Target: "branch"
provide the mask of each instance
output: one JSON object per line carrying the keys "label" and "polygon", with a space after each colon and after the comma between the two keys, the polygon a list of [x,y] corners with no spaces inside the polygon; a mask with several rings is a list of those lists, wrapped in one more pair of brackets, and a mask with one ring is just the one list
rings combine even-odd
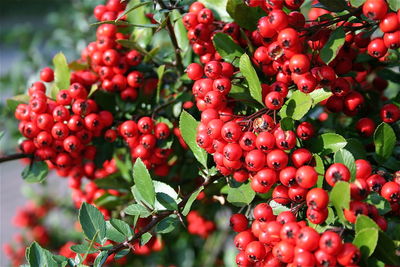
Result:
{"label": "branch", "polygon": [[[130,239],[129,240],[122,243],[117,244],[110,249],[109,249],[107,253],[107,257],[111,256],[112,254],[117,253],[122,250],[130,247],[130,243],[134,242],[134,241],[139,239],[142,235],[152,230],[160,221],[169,216],[176,213],[175,209],[174,211],[165,211],[157,214],[153,216],[152,220],[143,228]],[[217,175],[206,179],[200,187],[202,186],[206,187],[216,181],[223,176]],[[195,191],[194,189],[190,194],[186,195],[178,205],[178,211],[180,211],[186,204],[190,197],[197,189],[197,187]]]}
{"label": "branch", "polygon": [[[176,66],[181,74],[184,73],[184,67],[182,61],[181,51],[178,44],[177,40],[172,23],[171,22],[170,17],[167,17],[166,27],[167,27],[171,41],[173,45],[175,54],[176,62]],[[157,0],[158,3],[162,9],[168,9],[168,8],[162,0]]]}
{"label": "branch", "polygon": [[0,157],[0,163],[14,160],[18,159],[27,158],[31,158],[34,156],[30,154],[18,153],[16,154],[7,155]]}

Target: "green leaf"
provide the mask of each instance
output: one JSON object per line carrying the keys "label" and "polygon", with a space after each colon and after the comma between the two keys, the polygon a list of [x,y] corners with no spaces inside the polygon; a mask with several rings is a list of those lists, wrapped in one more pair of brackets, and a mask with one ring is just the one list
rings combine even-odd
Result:
{"label": "green leaf", "polygon": [[147,208],[140,204],[132,204],[130,205],[124,209],[124,212],[129,215],[140,216],[138,217],[145,218],[151,215],[151,213]]}
{"label": "green leaf", "polygon": [[89,254],[95,253],[97,250],[98,249],[94,248],[95,247],[89,248],[89,244],[88,243],[84,243],[82,244],[77,244],[70,247],[71,250],[77,253],[82,254],[88,253]]}
{"label": "green leaf", "polygon": [[91,87],[90,91],[88,95],[88,98],[95,92],[99,89],[99,86],[97,84],[93,84]]}
{"label": "green leaf", "polygon": [[207,155],[206,151],[198,146],[196,140],[198,122],[187,112],[186,111],[182,111],[179,122],[179,127],[183,138],[185,142],[189,147],[192,151],[194,155],[198,162],[202,164],[206,169],[207,167]]}
{"label": "green leaf", "polygon": [[114,229],[115,229],[126,237],[126,239],[130,239],[131,238],[133,234],[133,230],[132,229],[127,223],[123,221],[118,219],[112,218],[109,222]]}
{"label": "green leaf", "polygon": [[379,234],[379,230],[375,228],[364,228],[356,234],[354,239],[352,243],[358,247],[364,260],[367,260],[369,256],[373,253],[376,247],[378,240]]}
{"label": "green leaf", "polygon": [[347,138],[347,143],[345,147],[344,148],[349,151],[351,152],[355,159],[366,159],[366,151],[363,144],[357,139],[353,138],[349,138],[348,140]]}
{"label": "green leaf", "polygon": [[249,87],[250,95],[256,100],[263,105],[264,105],[262,97],[262,91],[261,84],[258,77],[256,72],[252,65],[251,61],[248,55],[247,54],[243,54],[240,58],[239,65],[240,70],[243,75],[246,79]]}
{"label": "green leaf", "polygon": [[328,10],[334,12],[339,12],[344,10],[347,9],[347,5],[346,1],[342,0],[319,0],[320,3]]}
{"label": "green leaf", "polygon": [[397,0],[389,0],[386,2],[388,2],[390,9],[396,12],[400,9],[400,2]]}
{"label": "green leaf", "polygon": [[165,218],[156,225],[155,230],[157,233],[161,234],[165,234],[171,232],[177,227],[178,223],[176,216],[174,218],[172,215],[166,218]]}
{"label": "green leaf", "polygon": [[128,14],[138,8],[143,6],[148,5],[152,3],[152,1],[146,1],[144,2],[140,2],[131,6],[132,7],[127,8],[123,13],[119,15],[115,21],[118,21],[119,20],[124,16]]}
{"label": "green leaf", "polygon": [[152,179],[146,167],[140,158],[138,158],[135,163],[133,167],[133,175],[136,188],[145,203],[151,206],[152,207],[154,207],[155,199],[155,191]]}
{"label": "green leaf", "polygon": [[33,161],[32,163],[25,167],[21,174],[23,179],[27,182],[30,183],[40,183],[44,181],[48,174],[48,167],[46,163],[42,161]]}
{"label": "green leaf", "polygon": [[378,230],[380,229],[378,225],[370,218],[368,216],[362,215],[358,215],[356,221],[355,225],[355,229],[356,233],[357,233],[364,229],[369,228],[374,228]]}
{"label": "green leaf", "polygon": [[117,205],[122,204],[120,198],[116,196],[112,195],[108,193],[105,193],[100,197],[94,200],[94,204],[98,207],[103,207],[109,209],[115,208]]}
{"label": "green leaf", "polygon": [[341,163],[345,165],[349,170],[351,174],[351,178],[350,182],[352,182],[355,180],[356,168],[354,156],[348,150],[344,149],[341,149],[335,153],[334,156],[334,162],[337,163]]}
{"label": "green leaf", "polygon": [[400,266],[400,258],[398,255],[397,257],[396,247],[392,239],[385,233],[381,231],[380,230],[379,235],[378,243],[377,245],[374,253],[372,256],[380,260],[389,265],[398,266]]}
{"label": "green leaf", "polygon": [[140,238],[140,245],[143,246],[150,241],[150,239],[154,236],[148,232],[146,233],[144,233]]}
{"label": "green leaf", "polygon": [[174,30],[178,45],[184,55],[189,49],[189,41],[187,37],[187,32],[186,28],[185,28],[181,18],[182,16],[177,10],[173,10],[171,16],[172,14],[173,21],[175,21],[174,26]]}
{"label": "green leaf", "polygon": [[131,249],[126,249],[122,250],[115,254],[115,257],[114,257],[116,260],[124,257],[129,254],[130,250]]}
{"label": "green leaf", "polygon": [[327,42],[321,50],[320,52],[320,56],[323,61],[328,64],[329,63],[336,57],[340,49],[343,45],[345,41],[345,32],[342,27],[338,28],[332,32]]}
{"label": "green leaf", "polygon": [[196,199],[197,197],[204,188],[204,186],[200,186],[195,192],[194,191],[188,199],[182,211],[182,215],[186,216],[190,211],[193,203]]}
{"label": "green leaf", "polygon": [[43,248],[35,241],[31,245],[27,250],[26,253],[27,262],[28,262],[30,266],[41,266],[52,267],[56,267],[58,266],[57,262],[53,259],[51,252]]}
{"label": "green leaf", "polygon": [[291,209],[287,207],[281,204],[280,204],[273,200],[272,199],[269,203],[269,204],[273,211],[274,215],[277,215],[284,211],[288,211]]}
{"label": "green leaf", "polygon": [[325,155],[327,154],[334,153],[345,147],[347,143],[345,138],[343,136],[333,133],[326,133],[321,135],[309,142],[310,146],[310,150],[315,153],[320,153]]}
{"label": "green leaf", "polygon": [[244,183],[237,187],[230,187],[228,191],[227,201],[232,204],[239,207],[245,206],[249,204],[253,200],[255,196],[255,192],[251,189],[250,183]]}
{"label": "green leaf", "polygon": [[[121,231],[126,231],[123,225],[117,225],[118,228],[119,226],[123,227],[122,230],[118,229],[112,225],[111,221],[106,221],[106,236],[108,240],[110,240],[121,243],[126,241],[127,239],[128,241],[128,236],[132,236],[132,232],[125,234],[126,233]],[[128,224],[128,229],[131,229]],[[113,219],[116,220],[118,219]]]}
{"label": "green leaf", "polygon": [[260,8],[258,7],[250,7],[245,4],[244,1],[240,0],[228,0],[226,5],[226,9],[229,14],[239,26],[249,30],[256,30],[258,21],[261,17],[265,16],[265,12]]}
{"label": "green leaf", "polygon": [[103,266],[103,265],[107,259],[108,257],[108,253],[107,251],[103,251],[99,253],[96,258],[93,264],[93,267],[99,267]]}
{"label": "green leaf", "polygon": [[161,90],[162,80],[164,75],[165,69],[165,65],[162,65],[158,67],[156,73],[157,71],[158,81],[157,86],[156,103],[159,103],[160,99],[160,94]]}
{"label": "green leaf", "polygon": [[156,195],[155,209],[159,211],[166,210],[177,210],[178,208],[177,204],[180,200],[177,193],[176,192],[172,187],[165,183],[158,181],[153,181],[155,189]]}
{"label": "green leaf", "polygon": [[303,118],[304,115],[308,112],[312,105],[312,99],[309,95],[304,93],[300,91],[295,91],[292,95],[285,103],[282,107],[280,111],[280,115],[282,118],[289,117],[295,120],[299,120]]}
{"label": "green leaf", "polygon": [[212,40],[215,48],[220,55],[226,62],[231,62],[234,66],[238,67],[239,65],[239,59],[245,51],[236,43],[233,40],[228,34],[222,33],[216,33],[213,38]]}
{"label": "green leaf", "polygon": [[366,202],[373,205],[377,208],[380,215],[383,215],[391,211],[391,206],[389,202],[384,198],[377,193],[375,192],[373,192],[369,194],[365,201]]}
{"label": "green leaf", "polygon": [[59,52],[59,53],[55,55],[53,59],[54,69],[54,83],[58,90],[68,89],[70,85],[70,72],[68,64],[66,58],[62,52]]}
{"label": "green leaf", "polygon": [[94,241],[102,244],[105,242],[106,232],[106,223],[103,216],[99,210],[94,206],[84,202],[81,206],[79,213],[79,221],[82,227],[84,234],[91,240],[96,237]]}
{"label": "green leaf", "polygon": [[354,7],[359,7],[366,1],[364,0],[350,0],[351,5]]}
{"label": "green leaf", "polygon": [[226,6],[227,0],[200,0],[199,2],[203,3],[206,7],[212,10],[216,19],[221,20],[225,22],[228,22],[232,20],[229,15],[226,11]]}
{"label": "green leaf", "polygon": [[312,104],[313,108],[315,106],[322,101],[328,98],[332,95],[332,92],[329,90],[325,90],[324,88],[321,88],[317,89],[308,94],[312,99]]}
{"label": "green leaf", "polygon": [[315,160],[316,164],[315,169],[318,174],[318,178],[317,185],[318,188],[322,188],[323,186],[324,180],[324,176],[325,170],[323,162],[320,156],[316,154],[313,154],[313,156]]}
{"label": "green leaf", "polygon": [[395,146],[396,140],[396,136],[394,132],[394,131],[390,125],[384,122],[382,122],[376,129],[374,133],[374,141],[376,154],[380,157],[383,161],[388,159],[391,155]]}
{"label": "green leaf", "polygon": [[25,104],[29,103],[29,101],[30,97],[26,94],[22,94],[14,96],[12,98],[8,98],[6,101],[8,110],[15,112],[16,109],[19,104]]}
{"label": "green leaf", "polygon": [[283,131],[293,130],[294,128],[294,120],[292,118],[288,117],[285,117],[280,120],[280,126]]}
{"label": "green leaf", "polygon": [[[131,12],[127,14],[127,21],[132,24],[137,25],[147,25],[155,28],[159,26],[156,24],[151,24],[150,19],[146,17],[146,13],[149,13],[145,6],[141,6],[137,8],[136,7],[135,12]],[[135,27],[133,31],[130,39],[141,47],[144,48],[151,42],[153,34],[153,30],[150,28],[139,27]],[[141,3],[141,0],[131,0],[127,5],[127,10]]]}
{"label": "green leaf", "polygon": [[330,201],[334,207],[338,216],[342,223],[346,223],[347,221],[344,217],[343,209],[349,209],[350,197],[350,184],[346,182],[342,181],[338,181],[334,186],[330,194]]}

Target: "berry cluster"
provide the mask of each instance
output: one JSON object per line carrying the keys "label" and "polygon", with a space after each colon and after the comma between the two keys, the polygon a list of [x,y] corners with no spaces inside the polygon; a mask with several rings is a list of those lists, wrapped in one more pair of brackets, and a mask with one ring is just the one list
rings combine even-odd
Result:
{"label": "berry cluster", "polygon": [[[50,168],[55,168],[60,176],[72,176],[79,180],[84,176],[91,178],[94,177],[95,166],[93,162],[96,155],[96,147],[91,144],[92,140],[102,138],[106,129],[110,127],[113,123],[113,116],[109,111],[101,110],[94,100],[87,98],[88,94],[86,89],[82,84],[75,82],[67,89],[60,90],[55,100],[46,96],[46,87],[44,83],[40,82],[35,82],[29,89],[29,104],[19,104],[15,112],[15,117],[20,121],[19,126],[19,130],[23,135],[27,139],[21,143],[21,150],[25,153],[34,155],[36,159],[46,161]],[[54,74],[50,68],[44,68],[40,74],[42,81],[49,82],[53,81]]]}
{"label": "berry cluster", "polygon": [[199,214],[199,212],[193,210],[192,209],[187,216],[188,226],[188,231],[190,234],[197,235],[205,239],[206,238],[215,230],[215,226],[214,222],[208,220],[203,217]]}
{"label": "berry cluster", "polygon": [[236,257],[236,262],[238,266],[326,266],[337,266],[337,264],[344,266],[356,266],[361,257],[360,251],[355,245],[345,242],[338,233],[328,230],[321,234],[307,225],[306,221],[297,221],[295,215],[289,211],[282,212],[277,216],[274,215],[271,207],[266,203],[261,203],[256,206],[253,211],[254,218],[249,228],[249,220],[242,214],[233,214],[230,221],[233,230],[239,233],[234,237],[234,242],[239,251]]}

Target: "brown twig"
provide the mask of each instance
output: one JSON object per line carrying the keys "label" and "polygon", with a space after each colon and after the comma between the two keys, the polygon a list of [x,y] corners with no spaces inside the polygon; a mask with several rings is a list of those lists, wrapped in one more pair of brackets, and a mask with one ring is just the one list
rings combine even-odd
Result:
{"label": "brown twig", "polygon": [[0,163],[14,160],[18,159],[27,158],[31,158],[34,156],[30,154],[18,153],[17,153],[15,154],[8,155],[2,156],[0,158]]}
{"label": "brown twig", "polygon": [[[181,51],[179,47],[178,43],[170,17],[169,17],[165,19],[167,19],[166,25],[172,44],[174,48],[175,56],[176,61],[175,62],[179,72],[182,73],[184,72],[183,59],[182,61]],[[168,8],[162,0],[157,0],[157,2],[163,10],[164,9],[168,9]]]}

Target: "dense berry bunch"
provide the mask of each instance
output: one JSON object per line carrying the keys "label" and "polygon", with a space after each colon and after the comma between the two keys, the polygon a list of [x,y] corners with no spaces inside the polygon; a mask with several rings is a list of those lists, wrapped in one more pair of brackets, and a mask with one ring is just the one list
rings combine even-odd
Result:
{"label": "dense berry bunch", "polygon": [[236,262],[238,266],[286,266],[327,266],[335,266],[339,264],[343,266],[356,266],[361,258],[360,250],[354,245],[350,243],[344,242],[340,235],[333,231],[326,231],[320,234],[314,229],[308,226],[306,221],[297,221],[295,215],[289,211],[282,212],[277,216],[274,215],[271,207],[266,203],[261,203],[254,208],[253,215],[254,219],[249,226],[246,216],[236,214],[232,216],[231,221],[235,221],[233,225],[233,230],[239,233],[234,238],[235,245],[239,251],[236,257]]}

